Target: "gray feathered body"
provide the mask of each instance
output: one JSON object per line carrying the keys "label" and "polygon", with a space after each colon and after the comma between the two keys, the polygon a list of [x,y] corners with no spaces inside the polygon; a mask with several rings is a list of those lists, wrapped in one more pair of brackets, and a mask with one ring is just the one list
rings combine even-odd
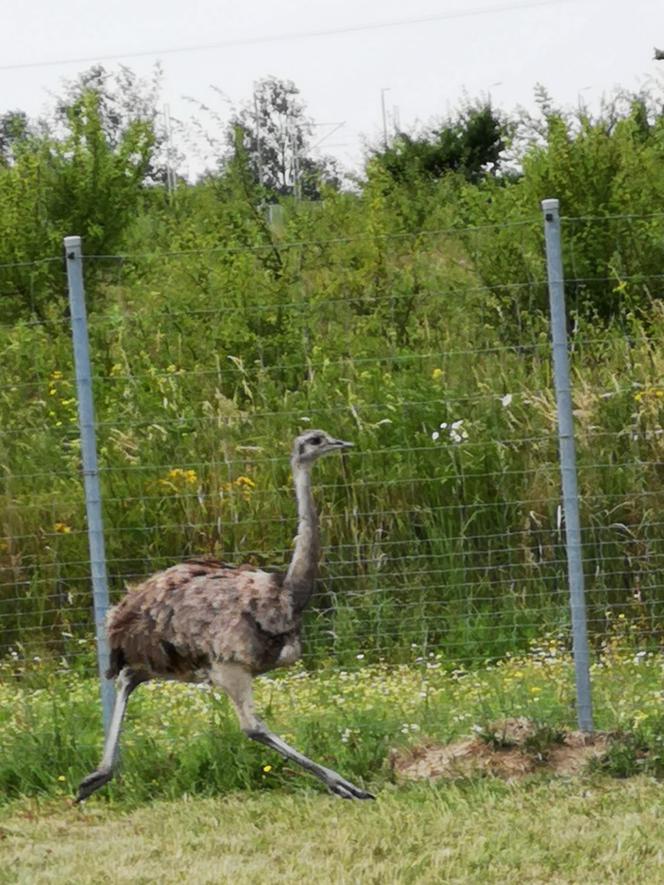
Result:
{"label": "gray feathered body", "polygon": [[109,613],[107,621],[111,663],[107,676],[112,679],[126,666],[147,678],[177,679],[185,681],[206,681],[214,663],[238,663],[253,675],[294,663],[301,655],[300,634],[301,618],[284,583],[284,575],[267,572],[247,565],[236,568],[214,560],[192,560],[174,566],[156,574],[131,590]]}

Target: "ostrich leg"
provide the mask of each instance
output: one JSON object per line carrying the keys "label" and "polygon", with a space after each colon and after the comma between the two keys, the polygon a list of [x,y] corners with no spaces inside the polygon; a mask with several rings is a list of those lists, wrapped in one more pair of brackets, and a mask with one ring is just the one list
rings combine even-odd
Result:
{"label": "ostrich leg", "polygon": [[131,670],[125,667],[118,676],[116,684],[117,692],[108,736],[106,740],[102,759],[97,769],[83,779],[79,785],[76,802],[81,802],[112,779],[117,764],[119,740],[128,698],[134,690],[145,678],[138,675]]}
{"label": "ostrich leg", "polygon": [[336,772],[317,763],[305,756],[268,730],[262,721],[255,715],[251,683],[253,679],[248,672],[236,664],[221,664],[214,669],[211,675],[212,681],[224,690],[230,698],[236,710],[243,732],[251,739],[270,747],[308,771],[323,782],[331,792],[345,799],[375,799],[372,794],[354,785]]}

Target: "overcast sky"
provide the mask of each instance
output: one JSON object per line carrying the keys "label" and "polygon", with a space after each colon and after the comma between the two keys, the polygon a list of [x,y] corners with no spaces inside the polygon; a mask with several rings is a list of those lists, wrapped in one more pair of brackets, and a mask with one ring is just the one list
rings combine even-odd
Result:
{"label": "overcast sky", "polygon": [[390,127],[396,113],[403,129],[429,121],[457,107],[465,94],[471,97],[490,94],[497,107],[532,106],[535,83],[542,83],[559,103],[574,105],[581,99],[592,106],[617,85],[634,90],[655,79],[664,85],[664,62],[653,62],[653,45],[664,45],[664,0],[473,0],[469,3],[462,0],[337,0],[333,3],[298,0],[188,0],[70,0],[65,5],[48,0],[5,1],[0,7],[0,111],[19,108],[35,116],[48,108],[51,95],[96,60],[110,68],[121,62],[145,76],[159,60],[164,70],[161,104],[169,106],[171,115],[185,121],[194,109],[183,97],[191,96],[227,115],[227,107],[211,87],[215,86],[237,105],[250,98],[254,81],[268,75],[294,80],[317,126],[320,148],[336,156],[346,167],[358,164],[366,140],[375,142],[382,136],[382,89]]}

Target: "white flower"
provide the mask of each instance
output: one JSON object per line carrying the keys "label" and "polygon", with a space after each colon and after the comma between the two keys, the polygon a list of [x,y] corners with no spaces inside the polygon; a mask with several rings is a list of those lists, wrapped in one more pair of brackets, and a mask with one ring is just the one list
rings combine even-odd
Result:
{"label": "white flower", "polygon": [[365,656],[363,655],[365,654],[359,653],[361,654],[357,654],[356,657],[357,660],[363,660]]}
{"label": "white flower", "polygon": [[463,423],[463,419],[458,419],[460,420],[454,421],[451,425],[451,429],[453,430],[457,430],[461,427]]}
{"label": "white flower", "polygon": [[512,402],[513,398],[512,394],[508,393],[501,398],[501,403],[504,408],[506,408],[510,406]]}
{"label": "white flower", "polygon": [[438,431],[434,431],[431,436],[433,441],[437,441],[439,439],[440,435]]}
{"label": "white flower", "polygon": [[461,432],[455,429],[452,430],[450,430],[450,439],[455,443],[460,443],[468,439],[468,432],[462,429]]}
{"label": "white flower", "polygon": [[448,428],[447,422],[443,422],[439,425],[441,430],[444,430]]}

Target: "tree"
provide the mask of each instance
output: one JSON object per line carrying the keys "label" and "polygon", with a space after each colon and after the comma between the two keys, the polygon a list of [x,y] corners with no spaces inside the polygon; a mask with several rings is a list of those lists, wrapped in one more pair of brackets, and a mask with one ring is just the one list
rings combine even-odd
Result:
{"label": "tree", "polygon": [[237,153],[239,133],[243,149],[248,159],[252,177],[271,197],[292,196],[309,199],[319,199],[322,184],[339,187],[339,174],[332,158],[315,159],[311,155],[312,120],[306,115],[304,105],[299,98],[299,91],[292,81],[268,77],[255,83],[253,101],[245,104],[231,119],[227,139],[233,155]]}
{"label": "tree", "polygon": [[94,65],[82,73],[74,80],[66,84],[64,92],[56,101],[55,115],[56,133],[62,137],[71,132],[72,112],[81,107],[81,101],[85,96],[94,95],[100,133],[109,149],[114,152],[121,151],[123,145],[140,128],[151,131],[151,150],[145,166],[144,174],[147,181],[163,183],[166,179],[166,166],[164,152],[166,136],[157,125],[158,112],[157,105],[161,81],[161,69],[156,65],[151,80],[140,79],[129,67],[121,66],[115,71],[108,71],[101,65]]}
{"label": "tree", "polygon": [[402,183],[419,179],[437,180],[449,172],[457,172],[470,182],[477,182],[487,174],[496,174],[501,156],[506,147],[507,125],[488,102],[465,106],[453,119],[446,120],[419,135],[399,133],[388,147],[374,151],[373,158],[388,174],[394,181]]}
{"label": "tree", "polygon": [[0,114],[0,166],[8,166],[15,162],[17,152],[29,139],[31,135],[31,125],[26,113],[20,110],[14,110]]}
{"label": "tree", "polygon": [[[54,123],[32,123],[22,112],[12,112],[0,118],[0,264],[8,265],[0,276],[0,306],[4,320],[27,312],[43,315],[47,304],[62,296],[61,271],[57,262],[42,261],[60,254],[64,235],[81,234],[87,254],[113,253],[119,249],[128,226],[132,223],[149,181],[157,177],[154,105],[139,102],[141,92],[134,77],[126,71],[117,81],[107,76],[101,67],[81,76],[57,103]],[[88,279],[92,281],[101,272],[102,264],[90,262]]]}

